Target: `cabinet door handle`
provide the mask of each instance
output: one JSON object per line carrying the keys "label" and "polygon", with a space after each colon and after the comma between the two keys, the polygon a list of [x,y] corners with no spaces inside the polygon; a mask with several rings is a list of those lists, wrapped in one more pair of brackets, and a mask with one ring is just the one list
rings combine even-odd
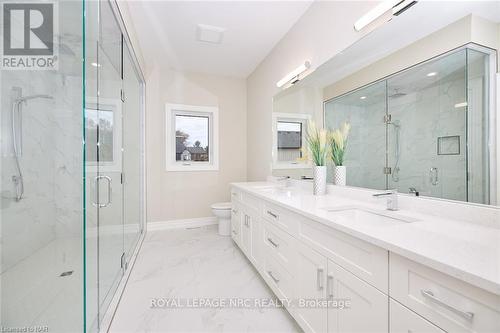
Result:
{"label": "cabinet door handle", "polygon": [[272,278],[275,283],[279,283],[280,280],[275,277],[274,276],[272,271],[268,271],[268,275]]}
{"label": "cabinet door handle", "polygon": [[272,211],[268,210],[267,209],[267,214],[268,214],[276,219],[278,219],[278,215],[273,213]]}
{"label": "cabinet door handle", "polygon": [[279,246],[279,244],[275,243],[269,236],[267,239],[270,244],[271,244],[276,248],[280,247]]}
{"label": "cabinet door handle", "polygon": [[334,297],[334,277],[330,274],[328,274],[327,279],[327,283],[328,297],[331,299],[335,298]]}
{"label": "cabinet door handle", "polygon": [[239,212],[237,210],[233,209],[232,210],[233,214],[237,214]]}
{"label": "cabinet door handle", "polygon": [[453,306],[448,304],[436,297],[432,291],[428,290],[421,290],[421,294],[426,298],[439,305],[457,314],[470,321],[472,321],[473,318],[475,313],[463,311]]}
{"label": "cabinet door handle", "polygon": [[235,235],[239,234],[234,230],[232,230],[232,233]]}
{"label": "cabinet door handle", "polygon": [[323,288],[323,275],[324,269],[320,267],[320,268],[317,269],[317,286],[318,290],[322,290]]}

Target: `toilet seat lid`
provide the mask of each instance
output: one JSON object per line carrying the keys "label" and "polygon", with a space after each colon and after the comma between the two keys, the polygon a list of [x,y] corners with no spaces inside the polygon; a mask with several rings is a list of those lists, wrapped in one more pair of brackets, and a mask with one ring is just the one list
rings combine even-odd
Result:
{"label": "toilet seat lid", "polygon": [[221,202],[219,203],[215,203],[210,207],[213,209],[226,210],[230,210],[232,206],[231,207],[231,202]]}

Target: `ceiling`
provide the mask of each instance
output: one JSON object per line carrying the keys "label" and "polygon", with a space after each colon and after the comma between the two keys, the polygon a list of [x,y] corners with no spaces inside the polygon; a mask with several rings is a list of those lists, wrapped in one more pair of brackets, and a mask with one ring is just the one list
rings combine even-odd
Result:
{"label": "ceiling", "polygon": [[[129,1],[129,7],[133,23],[137,33],[142,53],[148,67],[155,64],[183,71],[195,72],[225,76],[246,78],[257,66],[310,6],[312,1],[136,1]],[[219,44],[197,41],[197,28],[199,24],[224,28],[223,41]]]}

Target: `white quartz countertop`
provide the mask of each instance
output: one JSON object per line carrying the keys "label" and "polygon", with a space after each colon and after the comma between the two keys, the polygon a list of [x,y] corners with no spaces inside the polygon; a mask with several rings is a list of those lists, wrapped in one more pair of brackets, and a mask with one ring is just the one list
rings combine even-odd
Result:
{"label": "white quartz countertop", "polygon": [[399,210],[391,214],[400,215],[417,219],[415,222],[374,225],[367,222],[358,222],[332,218],[329,212],[325,208],[352,206],[384,211],[384,199],[377,204],[347,198],[342,196],[330,194],[323,196],[314,196],[310,190],[299,187],[293,187],[291,191],[286,191],[279,193],[264,190],[265,186],[276,186],[276,183],[256,182],[249,183],[234,183],[233,186],[307,217],[341,231],[454,277],[500,296],[500,228],[481,224],[454,220],[432,215],[427,215],[411,210]]}

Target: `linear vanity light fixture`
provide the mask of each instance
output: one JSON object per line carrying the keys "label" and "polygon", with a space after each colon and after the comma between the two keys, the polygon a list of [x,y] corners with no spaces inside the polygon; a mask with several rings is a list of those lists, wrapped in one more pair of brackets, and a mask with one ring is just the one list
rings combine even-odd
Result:
{"label": "linear vanity light fixture", "polygon": [[292,80],[291,84],[294,84],[299,81],[299,75],[303,73],[305,71],[310,68],[310,64],[311,65],[309,61],[305,61],[304,64],[303,64],[285,76],[280,80],[276,83],[277,87],[280,88]]}
{"label": "linear vanity light fixture", "polygon": [[392,16],[396,16],[401,14],[408,9],[417,3],[417,1],[411,0],[385,0],[364,15],[354,23],[354,28],[356,31],[360,31],[367,26],[391,10],[392,14],[384,23],[392,19]]}

